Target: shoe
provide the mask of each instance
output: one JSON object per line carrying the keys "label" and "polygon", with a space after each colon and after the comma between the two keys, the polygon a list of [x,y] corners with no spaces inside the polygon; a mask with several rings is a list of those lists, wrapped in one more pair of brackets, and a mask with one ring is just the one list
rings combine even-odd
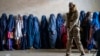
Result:
{"label": "shoe", "polygon": [[66,54],[66,56],[71,56],[68,54]]}

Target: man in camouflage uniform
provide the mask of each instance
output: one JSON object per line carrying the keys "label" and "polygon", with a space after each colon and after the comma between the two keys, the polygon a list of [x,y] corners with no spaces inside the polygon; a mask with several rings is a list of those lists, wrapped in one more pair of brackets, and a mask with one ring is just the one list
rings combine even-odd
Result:
{"label": "man in camouflage uniform", "polygon": [[71,48],[73,41],[74,40],[77,46],[81,53],[81,56],[84,56],[85,54],[83,47],[80,40],[80,30],[79,26],[80,28],[79,24],[80,24],[78,17],[78,10],[77,12],[76,7],[73,3],[69,3],[69,13],[67,13],[67,26],[68,34],[68,38],[67,47],[66,56],[70,56]]}

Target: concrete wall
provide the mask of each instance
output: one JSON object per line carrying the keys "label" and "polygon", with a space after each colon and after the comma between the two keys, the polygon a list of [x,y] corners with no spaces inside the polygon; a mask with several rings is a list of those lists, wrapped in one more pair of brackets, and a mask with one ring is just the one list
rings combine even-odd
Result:
{"label": "concrete wall", "polygon": [[10,14],[15,14],[13,15],[22,14],[20,15],[27,14],[25,15],[34,14],[36,16],[40,17],[38,18],[40,19],[42,15],[46,15],[48,18],[51,13],[57,14],[58,13],[63,13],[61,14],[68,12],[68,4],[70,1],[76,4],[79,11],[82,10],[89,11],[93,11],[91,12],[96,11],[100,11],[100,5],[99,7],[100,3],[99,5],[100,0],[0,0],[0,15],[5,12],[6,13],[9,15]]}

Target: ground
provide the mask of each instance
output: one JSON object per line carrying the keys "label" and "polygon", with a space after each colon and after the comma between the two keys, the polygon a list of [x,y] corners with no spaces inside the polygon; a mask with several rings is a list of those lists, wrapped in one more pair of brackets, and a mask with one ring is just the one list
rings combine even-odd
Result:
{"label": "ground", "polygon": [[[6,51],[0,51],[0,56],[65,56],[65,50],[63,49],[40,49],[38,50],[33,49],[29,50],[20,50]],[[80,54],[78,50],[74,50],[73,52],[72,50],[71,56],[80,56]],[[97,52],[93,51],[90,53],[86,53],[86,56],[94,56],[92,55],[96,56],[93,54],[97,54],[95,53]]]}

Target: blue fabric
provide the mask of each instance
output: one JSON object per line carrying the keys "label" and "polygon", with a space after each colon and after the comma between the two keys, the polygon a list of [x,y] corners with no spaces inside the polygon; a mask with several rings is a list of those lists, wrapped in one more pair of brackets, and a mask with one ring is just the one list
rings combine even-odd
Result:
{"label": "blue fabric", "polygon": [[[90,30],[91,23],[89,19],[86,21],[87,20],[83,21],[83,34],[81,35],[83,35],[82,39],[82,43],[86,49],[87,48],[91,48],[89,47],[90,45],[89,43],[89,46],[87,47],[87,41],[89,40]],[[92,42],[91,41],[91,43],[92,43]]]}
{"label": "blue fabric", "polygon": [[91,39],[90,43],[87,48],[88,48],[88,50],[94,49],[93,48],[94,46],[93,41],[95,37],[93,36],[95,33],[99,28],[98,15],[98,13],[96,12],[93,13],[93,18],[91,19],[93,19],[91,23],[91,25],[93,30],[92,41]]}
{"label": "blue fabric", "polygon": [[98,18],[98,13],[96,12],[93,13],[93,17],[92,20],[93,18],[92,24],[92,26],[95,32],[97,30],[100,28]]}
{"label": "blue fabric", "polygon": [[4,45],[3,41],[5,36],[6,36],[6,32],[7,22],[7,15],[4,13],[3,13],[0,20],[0,50],[3,50],[4,49]]}
{"label": "blue fabric", "polygon": [[100,11],[99,13],[98,21],[99,23],[99,28],[100,26]]}
{"label": "blue fabric", "polygon": [[63,16],[59,13],[57,16],[56,22],[57,34],[56,47],[57,48],[62,48],[62,44],[61,37],[61,28],[64,23],[64,21]]}
{"label": "blue fabric", "polygon": [[41,21],[40,30],[41,28],[41,48],[49,48],[49,43],[48,30],[48,23],[45,15],[43,15]]}
{"label": "blue fabric", "polygon": [[27,45],[27,37],[25,36],[24,35],[21,39],[21,49],[23,50],[28,48]]}
{"label": "blue fabric", "polygon": [[7,39],[7,44],[8,50],[12,50],[13,49],[12,44],[12,39]]}
{"label": "blue fabric", "polygon": [[[15,27],[15,19],[13,15],[11,14],[10,13],[8,21],[7,30],[9,32],[13,32]],[[9,50],[12,50],[13,46],[12,48],[13,45],[12,42],[13,44],[12,39],[7,39],[7,43],[6,43],[8,47]]]}
{"label": "blue fabric", "polygon": [[28,34],[31,34],[32,36],[33,32],[32,33],[33,25],[33,15],[29,15],[28,20]]}
{"label": "blue fabric", "polygon": [[2,35],[3,35],[1,31],[0,33],[0,51],[4,49],[3,46],[4,48],[3,44],[3,40]]}
{"label": "blue fabric", "polygon": [[87,49],[89,50],[93,49],[94,45],[93,41],[93,37],[90,42],[90,44],[88,44]]}
{"label": "blue fabric", "polygon": [[15,26],[15,20],[13,15],[9,15],[9,16],[8,22],[7,31],[12,32],[14,30]]}
{"label": "blue fabric", "polygon": [[79,19],[81,23],[85,17],[85,11],[81,11],[80,14],[80,16]]}
{"label": "blue fabric", "polygon": [[34,27],[33,25],[34,38],[34,42],[33,47],[37,49],[41,48],[41,44],[40,33],[40,27],[39,29],[40,25],[39,27],[39,22],[37,17],[34,17],[33,19],[33,23]]}
{"label": "blue fabric", "polygon": [[2,51],[4,49],[4,45],[3,42],[4,38],[2,36],[4,35],[3,32],[2,33],[0,29],[0,50]]}
{"label": "blue fabric", "polygon": [[23,34],[27,34],[27,22],[28,18],[25,14],[23,17]]}
{"label": "blue fabric", "polygon": [[57,36],[56,25],[56,19],[54,14],[51,14],[49,20],[49,24],[48,28],[49,36],[50,48],[55,48]]}
{"label": "blue fabric", "polygon": [[33,15],[31,13],[28,17],[27,25],[27,29],[28,39],[28,48],[34,47],[33,46],[33,42],[34,44],[33,39],[34,41],[34,37],[33,33],[34,35],[33,30]]}
{"label": "blue fabric", "polygon": [[23,27],[22,31],[23,33],[23,37],[21,39],[21,49],[27,49],[28,48],[27,45],[27,20],[28,18],[25,14],[23,17]]}
{"label": "blue fabric", "polygon": [[1,18],[0,22],[1,20],[0,25],[0,27],[4,33],[5,29],[6,31],[7,21],[7,16],[4,12],[4,14],[2,14]]}
{"label": "blue fabric", "polygon": [[97,51],[98,49],[96,56],[100,56],[100,29],[98,29],[94,34],[93,36],[95,39],[97,46]]}

